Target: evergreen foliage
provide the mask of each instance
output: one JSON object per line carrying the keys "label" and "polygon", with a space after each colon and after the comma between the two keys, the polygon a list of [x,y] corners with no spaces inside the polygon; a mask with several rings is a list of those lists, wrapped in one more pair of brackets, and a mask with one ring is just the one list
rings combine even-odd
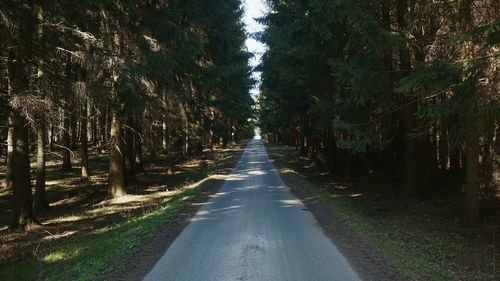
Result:
{"label": "evergreen foliage", "polygon": [[[491,174],[498,162],[498,153],[499,91],[498,1],[489,0],[444,2],[440,1],[394,1],[390,0],[332,1],[282,1],[268,0],[271,13],[260,21],[268,27],[259,37],[269,48],[260,65],[263,80],[259,102],[259,124],[267,140],[285,142],[298,147],[317,161],[328,164],[333,175],[350,176],[352,172],[366,173],[370,171],[389,176],[400,175],[403,182],[402,194],[411,196],[423,193],[429,177],[436,174],[446,177],[446,171],[457,168],[464,173],[465,199],[465,223],[470,225],[479,223],[480,194],[493,194],[484,190],[491,187]],[[479,163],[479,154],[487,157]],[[490,200],[484,195],[481,200]]]}
{"label": "evergreen foliage", "polygon": [[[249,55],[244,46],[246,36],[242,22],[242,5],[239,0],[195,1],[141,1],[119,0],[91,1],[46,1],[16,0],[0,2],[0,60],[0,122],[5,126],[10,119],[8,137],[14,144],[9,148],[7,184],[18,196],[16,217],[12,226],[25,225],[35,220],[30,207],[31,189],[29,180],[22,183],[11,180],[18,178],[21,170],[30,174],[26,149],[38,134],[27,134],[27,130],[35,130],[40,127],[39,141],[48,130],[50,146],[60,141],[65,157],[63,169],[71,169],[71,153],[80,141],[83,150],[82,163],[88,166],[87,142],[93,143],[101,151],[110,150],[110,177],[109,198],[124,195],[124,176],[133,177],[136,170],[142,170],[142,146],[146,147],[154,157],[161,141],[163,151],[186,155],[220,143],[226,145],[229,141],[249,137],[253,103],[249,91],[253,84],[248,65]],[[43,143],[39,148],[42,164],[45,147]],[[1,138],[7,139],[7,130],[0,130]],[[87,167],[81,176],[89,179]]]}

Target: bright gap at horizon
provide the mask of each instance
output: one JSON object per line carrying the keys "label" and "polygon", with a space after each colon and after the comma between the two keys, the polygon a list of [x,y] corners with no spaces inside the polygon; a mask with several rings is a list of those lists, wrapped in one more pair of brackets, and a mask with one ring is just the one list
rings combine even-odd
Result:
{"label": "bright gap at horizon", "polygon": [[[257,22],[255,19],[263,17],[268,13],[268,8],[265,0],[244,0],[243,4],[244,6],[244,14],[243,19],[245,26],[247,37],[245,44],[249,52],[253,54],[254,56],[249,63],[252,68],[256,67],[260,62],[262,56],[266,50],[266,46],[262,43],[250,37],[252,34],[258,32],[263,31],[265,27]],[[256,100],[259,94],[259,89],[261,78],[261,73],[253,71],[252,76],[257,82],[251,92],[252,97]]]}

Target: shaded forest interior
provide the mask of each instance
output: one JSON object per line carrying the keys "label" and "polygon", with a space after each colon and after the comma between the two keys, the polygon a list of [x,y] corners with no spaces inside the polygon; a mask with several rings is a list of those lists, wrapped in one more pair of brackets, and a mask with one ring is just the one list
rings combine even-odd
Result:
{"label": "shaded forest interior", "polygon": [[138,191],[129,187],[154,181],[158,169],[164,169],[160,174],[171,175],[162,185],[176,185],[176,165],[187,166],[186,161],[199,154],[215,157],[217,151],[239,140],[253,136],[252,109],[254,102],[248,93],[254,82],[247,62],[251,56],[244,47],[246,37],[241,17],[243,12],[239,1],[92,1],[77,1],[69,4],[64,1],[16,1],[0,1],[0,104],[1,172],[2,229],[27,230],[31,224],[44,224],[45,213],[72,205],[86,206],[91,203],[77,200],[83,194],[92,193],[95,200],[112,200]]}
{"label": "shaded forest interior", "polygon": [[[252,137],[258,125],[265,141],[289,146],[280,158],[337,193],[356,195],[349,199],[369,216],[391,218],[403,228],[405,215],[418,219],[418,208],[427,208],[421,219],[422,229],[451,227],[450,233],[472,243],[479,238],[494,239],[500,219],[500,141],[498,137],[500,110],[500,2],[496,0],[419,1],[407,0],[267,0],[269,14],[257,20],[267,28],[263,32],[245,33],[241,0],[160,1],[68,1],[0,0],[0,232],[2,243],[0,263],[14,263],[37,255],[39,241],[66,241],[147,212],[175,197],[176,189],[203,177],[242,150],[233,145]],[[244,45],[248,36],[258,39],[268,47],[258,68],[248,66],[252,56]],[[47,268],[33,270],[33,277],[51,273],[49,254]],[[261,93],[255,102],[249,93],[256,83]],[[65,277],[64,260],[54,257]],[[70,274],[79,274],[78,262]],[[483,243],[478,251],[491,247]]]}
{"label": "shaded forest interior", "polygon": [[349,182],[367,178],[374,183],[384,183],[390,187],[385,194],[397,198],[439,198],[460,201],[460,208],[454,212],[463,226],[498,225],[498,189],[500,181],[499,157],[500,141],[498,137],[500,110],[500,84],[499,80],[500,52],[500,1],[490,0],[428,1],[387,0],[336,1],[269,1],[271,13],[261,20],[268,28],[257,36],[269,46],[261,65],[262,77],[261,94],[258,101],[260,127],[264,138],[271,142],[282,143],[295,147],[315,165],[326,165],[333,180]]}

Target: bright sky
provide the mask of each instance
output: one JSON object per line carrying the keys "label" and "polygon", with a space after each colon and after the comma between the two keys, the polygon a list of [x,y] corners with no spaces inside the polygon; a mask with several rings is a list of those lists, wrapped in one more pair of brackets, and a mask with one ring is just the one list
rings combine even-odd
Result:
{"label": "bright sky", "polygon": [[[266,0],[244,0],[245,14],[243,19],[246,26],[246,30],[249,35],[255,32],[261,31],[265,28],[253,19],[262,17],[266,14],[268,9],[266,4]],[[249,51],[254,54],[254,57],[249,64],[253,67],[257,65],[260,61],[260,59],[266,48],[265,45],[251,38],[247,38],[246,45]],[[252,90],[252,96],[256,98],[258,91],[258,86]],[[254,72],[253,77],[260,81],[260,73]]]}

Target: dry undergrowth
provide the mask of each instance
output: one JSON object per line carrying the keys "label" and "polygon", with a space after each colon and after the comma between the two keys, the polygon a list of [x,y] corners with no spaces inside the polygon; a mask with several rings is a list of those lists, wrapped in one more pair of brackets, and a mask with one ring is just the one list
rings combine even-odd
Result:
{"label": "dry undergrowth", "polygon": [[4,187],[0,187],[0,250],[0,264],[11,263],[36,255],[40,252],[74,239],[80,239],[110,225],[147,213],[158,208],[178,193],[178,188],[189,184],[204,177],[215,165],[240,149],[217,149],[175,164],[174,173],[168,171],[173,165],[160,160],[148,165],[144,174],[137,175],[136,179],[128,185],[127,190],[128,195],[118,199],[106,200],[106,157],[91,157],[91,168],[94,172],[91,184],[82,184],[79,179],[79,170],[75,169],[71,172],[58,172],[58,161],[50,161],[48,167],[47,193],[52,209],[46,212],[38,213],[37,217],[44,225],[33,225],[25,231],[9,231],[7,227],[12,212],[11,193]]}

